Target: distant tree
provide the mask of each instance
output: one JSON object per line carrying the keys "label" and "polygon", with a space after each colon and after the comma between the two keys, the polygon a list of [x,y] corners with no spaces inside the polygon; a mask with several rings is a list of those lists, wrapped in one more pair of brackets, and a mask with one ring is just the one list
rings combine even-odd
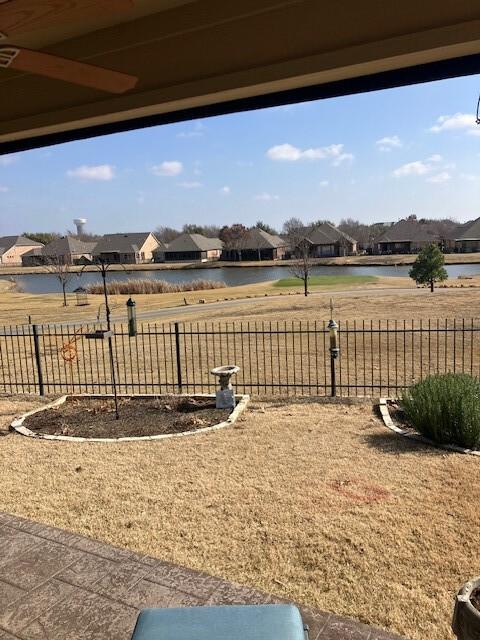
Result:
{"label": "distant tree", "polygon": [[308,230],[300,218],[292,217],[284,222],[282,229],[282,234],[286,237],[289,247],[290,253],[293,254],[295,253],[295,249],[302,239],[308,234]]}
{"label": "distant tree", "polygon": [[220,231],[220,227],[213,225],[205,225],[189,224],[185,224],[182,229],[182,233],[195,234],[199,234],[211,238],[218,238]]}
{"label": "distant tree", "polygon": [[21,235],[29,238],[34,241],[39,242],[46,245],[55,240],[60,238],[62,236],[58,233],[54,232],[26,232]]}
{"label": "distant tree", "polygon": [[309,226],[312,228],[326,224],[328,224],[335,227],[336,226],[335,223],[327,219],[320,219],[313,221]]}
{"label": "distant tree", "polygon": [[100,240],[102,236],[93,233],[85,232],[81,234],[77,234],[76,231],[66,229],[65,237],[71,237],[75,238],[84,242],[96,242]]}
{"label": "distant tree", "polygon": [[290,265],[289,269],[292,275],[302,280],[304,288],[304,294],[307,298],[309,292],[308,289],[308,284],[313,264],[311,253],[311,243],[308,239],[304,237],[296,244],[294,251],[295,258],[294,262]]}
{"label": "distant tree", "polygon": [[226,250],[235,253],[239,260],[241,256],[240,252],[244,245],[246,236],[248,231],[244,225],[237,223],[230,226],[227,225],[221,228],[219,233],[219,237],[222,241]]}
{"label": "distant tree", "polygon": [[431,293],[434,291],[434,283],[443,281],[447,279],[448,275],[444,267],[444,255],[436,244],[432,244],[425,247],[418,255],[412,267],[409,272],[409,276],[418,284],[429,284]]}
{"label": "distant tree", "polygon": [[254,227],[262,230],[271,235],[278,235],[278,232],[271,226],[266,223],[262,222],[264,221],[258,220],[254,226]]}
{"label": "distant tree", "polygon": [[177,237],[182,233],[176,229],[166,226],[158,226],[153,232],[156,238],[162,242],[166,244],[170,243]]}
{"label": "distant tree", "polygon": [[70,264],[65,262],[59,257],[52,257],[54,256],[48,258],[48,262],[45,268],[48,272],[54,275],[58,280],[62,288],[63,298],[63,306],[67,306],[66,287],[75,274]]}

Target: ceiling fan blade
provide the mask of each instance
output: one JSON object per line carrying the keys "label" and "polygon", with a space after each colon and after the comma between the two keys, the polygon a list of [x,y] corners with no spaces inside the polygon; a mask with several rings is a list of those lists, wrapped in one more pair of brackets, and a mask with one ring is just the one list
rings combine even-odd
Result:
{"label": "ceiling fan blade", "polygon": [[0,32],[4,38],[14,35],[66,23],[79,21],[99,15],[106,15],[130,9],[133,4],[133,0],[5,0],[0,2]]}
{"label": "ceiling fan blade", "polygon": [[17,47],[0,47],[0,67],[10,68],[56,79],[113,93],[123,93],[134,87],[138,80],[135,76],[76,61],[45,53]]}

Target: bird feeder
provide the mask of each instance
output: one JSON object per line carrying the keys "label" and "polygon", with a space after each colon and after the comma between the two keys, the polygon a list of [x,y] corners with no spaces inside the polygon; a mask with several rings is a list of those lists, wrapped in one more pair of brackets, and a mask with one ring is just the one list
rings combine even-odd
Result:
{"label": "bird feeder", "polygon": [[127,309],[128,331],[128,335],[131,337],[135,337],[137,333],[136,310],[136,304],[134,300],[133,301],[130,296],[126,303]]}
{"label": "bird feeder", "polygon": [[336,359],[339,354],[338,339],[338,325],[335,320],[331,319],[328,324],[330,343],[330,351],[332,358]]}
{"label": "bird feeder", "polygon": [[224,365],[212,369],[211,373],[219,378],[220,389],[216,393],[216,408],[222,409],[235,407],[235,397],[234,390],[231,383],[231,377],[240,371],[240,367],[233,365]]}
{"label": "bird feeder", "polygon": [[76,296],[76,306],[85,306],[89,304],[87,290],[84,288],[80,286],[74,290],[74,292]]}

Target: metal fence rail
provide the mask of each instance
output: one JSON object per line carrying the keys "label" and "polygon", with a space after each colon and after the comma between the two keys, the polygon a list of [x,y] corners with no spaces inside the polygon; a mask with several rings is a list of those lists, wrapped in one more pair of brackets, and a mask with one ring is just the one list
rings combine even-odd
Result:
{"label": "metal fence rail", "polygon": [[[309,321],[263,321],[259,322],[209,322],[162,324],[140,323],[136,337],[129,337],[127,324],[114,324],[113,345],[118,391],[124,393],[214,392],[215,380],[209,372],[212,366],[237,363],[242,369],[234,381],[238,391],[257,394],[330,395],[332,391],[328,328],[325,322]],[[395,395],[402,389],[430,374],[451,371],[480,375],[479,342],[480,323],[477,319],[388,321],[339,321],[339,358],[335,362],[337,395]],[[89,340],[85,335],[103,327],[100,323],[80,326],[44,325],[0,326],[0,393],[110,393],[112,378],[106,340]]]}

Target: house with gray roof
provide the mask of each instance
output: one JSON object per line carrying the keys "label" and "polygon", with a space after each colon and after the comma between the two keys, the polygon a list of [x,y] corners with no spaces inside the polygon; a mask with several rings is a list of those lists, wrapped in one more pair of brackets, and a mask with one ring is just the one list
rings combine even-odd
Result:
{"label": "house with gray roof", "polygon": [[223,244],[221,240],[217,238],[211,238],[198,234],[190,234],[186,233],[179,236],[162,249],[158,248],[154,253],[154,258],[156,262],[191,262],[200,261],[202,262],[219,259],[222,252]]}
{"label": "house with gray roof", "polygon": [[430,244],[436,244],[444,251],[449,252],[455,249],[455,242],[458,230],[464,227],[450,220],[420,220],[414,215],[397,222],[384,232],[376,241],[376,247],[379,254],[396,254],[417,253]]}
{"label": "house with gray roof", "polygon": [[272,235],[260,228],[255,227],[248,230],[239,243],[239,246],[234,248],[225,248],[222,254],[222,260],[243,260],[247,261],[268,260],[273,260],[282,259],[285,255],[287,247],[287,242],[283,239],[276,235]]}
{"label": "house with gray roof", "polygon": [[466,253],[471,252],[480,252],[480,218],[478,218],[472,222],[470,222],[458,229],[458,237],[455,238],[455,247],[458,252]]}
{"label": "house with gray roof", "polygon": [[7,236],[0,237],[0,265],[5,266],[18,266],[22,265],[22,255],[30,251],[35,248],[39,249],[43,248],[43,244],[35,241],[27,237],[19,235]]}
{"label": "house with gray roof", "polygon": [[53,240],[39,250],[35,248],[22,256],[22,264],[25,266],[33,266],[41,264],[47,264],[54,261],[63,264],[85,264],[93,262],[93,251],[97,243],[95,242],[85,242],[71,236],[67,236]]}
{"label": "house with gray roof", "polygon": [[151,232],[138,232],[136,233],[124,233],[106,234],[98,241],[92,253],[94,261],[102,261],[111,264],[138,264],[149,263],[153,261],[153,251],[161,244]]}
{"label": "house with gray roof", "polygon": [[325,223],[314,226],[311,230],[307,231],[305,237],[311,244],[311,253],[312,257],[332,257],[352,255],[357,254],[357,241],[347,234],[329,223]]}

